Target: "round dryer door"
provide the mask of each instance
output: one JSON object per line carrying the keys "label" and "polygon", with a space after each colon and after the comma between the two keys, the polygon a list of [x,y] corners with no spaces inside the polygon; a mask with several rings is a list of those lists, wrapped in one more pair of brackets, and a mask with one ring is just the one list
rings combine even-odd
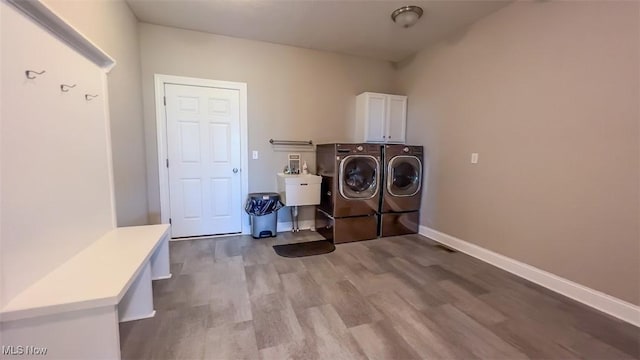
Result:
{"label": "round dryer door", "polygon": [[347,199],[370,199],[377,195],[378,191],[379,173],[379,163],[377,159],[370,155],[351,155],[346,157],[340,162],[339,186],[341,195]]}
{"label": "round dryer door", "polygon": [[389,161],[388,168],[387,189],[390,194],[394,196],[412,196],[418,193],[421,187],[422,165],[420,159],[414,156],[395,156]]}

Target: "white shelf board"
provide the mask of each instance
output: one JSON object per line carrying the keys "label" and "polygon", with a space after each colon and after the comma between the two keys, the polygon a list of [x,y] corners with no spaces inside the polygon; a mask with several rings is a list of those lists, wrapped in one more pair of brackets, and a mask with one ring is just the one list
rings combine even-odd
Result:
{"label": "white shelf board", "polygon": [[165,237],[169,235],[169,224],[128,227],[114,229],[12,299],[0,312],[0,322],[8,321],[105,306],[114,306],[118,304],[133,281]]}

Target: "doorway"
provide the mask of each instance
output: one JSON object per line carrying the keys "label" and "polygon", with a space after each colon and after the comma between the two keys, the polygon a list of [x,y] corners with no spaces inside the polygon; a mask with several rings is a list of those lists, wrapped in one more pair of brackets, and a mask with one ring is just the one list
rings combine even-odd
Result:
{"label": "doorway", "polygon": [[248,219],[242,210],[243,201],[247,193],[247,157],[246,84],[239,83],[161,75],[156,75],[156,93],[159,165],[162,222],[171,224],[172,239],[247,232]]}

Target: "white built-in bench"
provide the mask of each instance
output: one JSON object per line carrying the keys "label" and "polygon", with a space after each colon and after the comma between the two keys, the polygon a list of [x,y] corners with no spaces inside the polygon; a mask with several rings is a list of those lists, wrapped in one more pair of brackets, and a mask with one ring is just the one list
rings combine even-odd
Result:
{"label": "white built-in bench", "polygon": [[118,228],[111,231],[16,296],[0,312],[2,344],[42,347],[47,348],[47,358],[120,359],[119,322],[145,318],[154,316],[151,280],[170,278],[168,241],[169,237],[169,225],[142,226]]}

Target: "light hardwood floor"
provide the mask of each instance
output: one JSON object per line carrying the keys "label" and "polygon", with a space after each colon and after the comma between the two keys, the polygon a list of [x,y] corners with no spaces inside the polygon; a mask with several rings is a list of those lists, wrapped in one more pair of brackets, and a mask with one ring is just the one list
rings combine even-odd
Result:
{"label": "light hardwood floor", "polygon": [[548,359],[640,359],[640,329],[608,316],[463,254],[447,252],[419,234],[338,245],[335,252],[318,256],[293,259],[278,257],[270,246],[276,243],[307,241],[318,238],[316,233],[302,232],[297,234],[283,233],[276,238],[255,240],[248,236],[171,242],[172,279],[154,282],[154,302],[157,313],[154,318],[121,324],[121,346],[123,359],[516,359],[525,358]]}

